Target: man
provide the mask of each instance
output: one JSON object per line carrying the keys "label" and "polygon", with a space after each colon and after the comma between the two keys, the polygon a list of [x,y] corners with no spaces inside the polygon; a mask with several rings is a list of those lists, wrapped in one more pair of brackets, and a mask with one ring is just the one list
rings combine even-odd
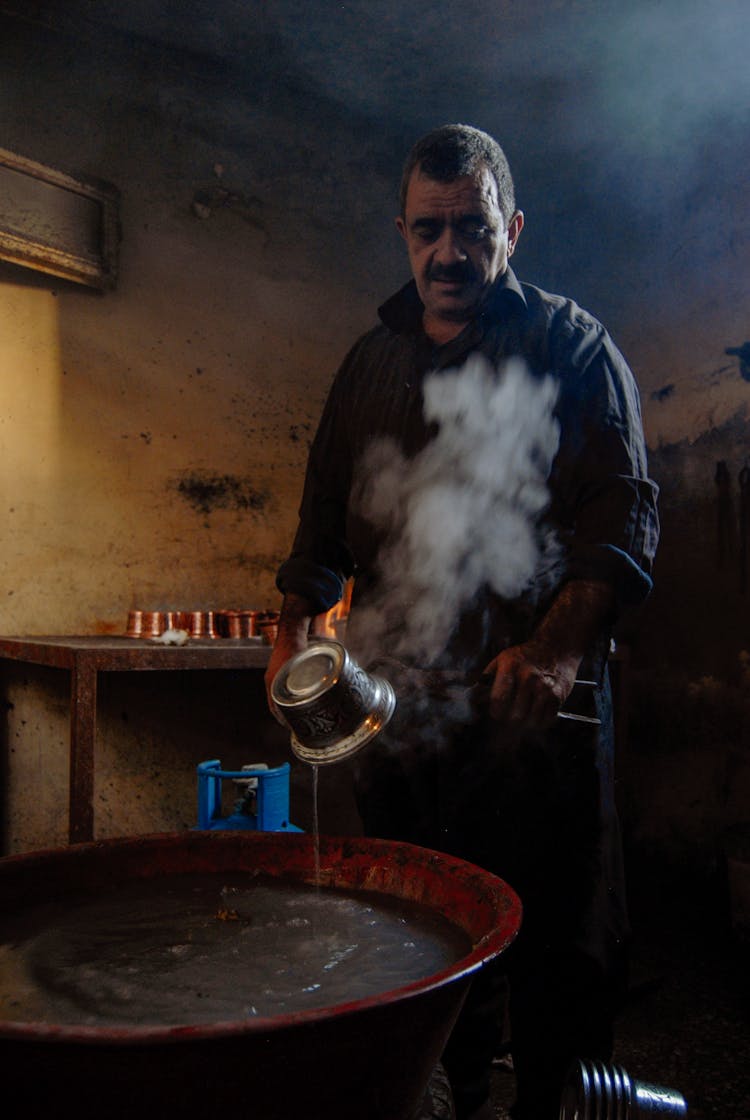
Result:
{"label": "man", "polygon": [[[576,1057],[610,1059],[614,1016],[623,981],[627,925],[612,788],[612,715],[606,664],[612,626],[622,610],[647,596],[657,538],[656,487],[648,480],[638,394],[631,372],[601,324],[570,301],[518,282],[509,264],[524,225],[505,155],[491,136],[468,126],[449,124],[417,142],[404,167],[397,229],[406,243],[413,279],[379,309],[381,323],[356,343],[335,379],[311,450],[295,545],[277,577],[284,600],[266,685],[287,659],[306,647],[311,621],[340,599],[344,579],[355,577],[348,637],[393,680],[399,701],[392,725],[357,757],[356,790],[365,833],[417,842],[467,858],[506,879],[520,894],[525,911],[521,933],[508,955],[476,981],[444,1055],[458,1119],[489,1116],[489,1074],[498,1045],[505,977],[519,1120],[553,1120],[569,1061]],[[507,429],[525,426],[511,410],[525,392],[551,401],[551,417],[536,403],[531,411],[556,439],[546,449],[531,441],[516,479],[517,450],[501,461]],[[439,563],[412,586],[414,524],[440,525],[431,549],[447,538],[472,539],[456,563]],[[478,429],[491,426],[471,481],[493,484],[493,497],[468,516],[455,480],[475,454]],[[506,522],[528,543],[533,578],[503,583],[511,557],[497,532]],[[440,612],[452,615],[436,631],[422,608],[435,584],[443,583]],[[436,493],[454,495],[446,515],[424,517]],[[459,397],[475,381],[483,394],[479,408]],[[474,423],[464,454],[453,438]],[[454,405],[436,419],[434,404],[448,395]],[[444,476],[436,487],[425,470],[439,473],[445,445]],[[557,718],[564,704],[588,719]],[[466,570],[476,574],[469,590],[458,587]],[[528,532],[519,522],[520,508],[534,523]]]}

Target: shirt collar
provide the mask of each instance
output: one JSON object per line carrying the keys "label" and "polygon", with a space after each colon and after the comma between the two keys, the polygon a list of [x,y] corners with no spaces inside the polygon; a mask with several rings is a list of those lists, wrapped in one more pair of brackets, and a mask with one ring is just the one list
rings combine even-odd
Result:
{"label": "shirt collar", "polygon": [[[421,331],[424,306],[418,294],[415,281],[412,279],[378,308],[378,313],[383,323],[396,333],[416,333]],[[512,269],[508,267],[504,273],[498,277],[489,290],[477,318],[482,319],[498,320],[514,314],[525,314],[527,307],[526,301],[521,285]]]}

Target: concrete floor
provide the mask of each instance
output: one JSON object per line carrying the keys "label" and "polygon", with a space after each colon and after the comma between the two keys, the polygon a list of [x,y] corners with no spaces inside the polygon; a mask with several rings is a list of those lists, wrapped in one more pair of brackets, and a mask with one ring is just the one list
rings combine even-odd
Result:
{"label": "concrete floor", "polygon": [[[657,883],[634,898],[631,887],[631,915],[634,933],[630,997],[619,1019],[614,1060],[634,1079],[678,1090],[686,1100],[688,1120],[750,1120],[750,938],[732,927],[722,885],[714,881],[700,889],[672,891]],[[498,1064],[493,1077],[493,1106],[497,1120],[507,1120],[514,1093],[512,1072]]]}

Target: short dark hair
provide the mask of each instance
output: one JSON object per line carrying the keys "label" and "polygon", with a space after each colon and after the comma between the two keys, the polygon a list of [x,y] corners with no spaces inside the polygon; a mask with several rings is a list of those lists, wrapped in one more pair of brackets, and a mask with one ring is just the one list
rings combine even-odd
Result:
{"label": "short dark hair", "polygon": [[508,161],[500,145],[488,134],[474,127],[463,124],[448,124],[429,132],[415,143],[406,159],[402,174],[400,192],[401,213],[404,214],[408,187],[412,173],[417,167],[427,177],[440,182],[451,182],[460,177],[474,174],[481,165],[486,165],[493,175],[497,184],[499,204],[504,218],[507,223],[515,210],[515,194],[513,181]]}

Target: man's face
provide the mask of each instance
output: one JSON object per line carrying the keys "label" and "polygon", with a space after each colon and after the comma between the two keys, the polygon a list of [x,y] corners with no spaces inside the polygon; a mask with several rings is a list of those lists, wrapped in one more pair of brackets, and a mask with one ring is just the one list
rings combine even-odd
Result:
{"label": "man's face", "polygon": [[404,215],[397,219],[396,225],[406,242],[411,266],[419,294],[425,308],[425,330],[434,336],[453,337],[475,313],[484,295],[497,276],[505,271],[523,224],[523,215],[517,210],[507,227],[499,206],[497,187],[492,173],[485,167],[480,167],[475,174],[444,183],[425,177],[417,167],[413,172],[408,185]]}

